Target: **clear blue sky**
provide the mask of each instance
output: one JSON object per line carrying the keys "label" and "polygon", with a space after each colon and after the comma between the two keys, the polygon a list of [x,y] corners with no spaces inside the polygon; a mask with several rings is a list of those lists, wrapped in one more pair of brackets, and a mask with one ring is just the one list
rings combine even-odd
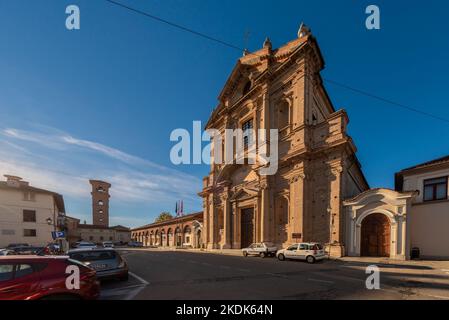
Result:
{"label": "clear blue sky", "polygon": [[[169,162],[170,132],[176,128],[191,128],[193,120],[206,121],[217,102],[216,97],[241,53],[130,12],[101,0],[45,0],[39,1],[1,0],[0,9],[0,174],[11,173],[18,174],[37,186],[51,188],[65,196],[68,213],[90,221],[89,178],[105,179],[112,182],[114,191],[111,200],[112,221],[133,226],[151,221],[162,210],[174,210],[174,200],[184,198],[187,211],[201,210],[201,200],[196,194],[201,188],[201,178],[209,171],[207,166],[174,166]],[[171,0],[157,1],[117,0],[243,48],[245,31],[250,30],[249,51],[260,48],[266,36],[270,36],[275,48],[295,38],[299,24],[303,21],[310,26],[320,45],[326,62],[322,76],[449,119],[449,32],[447,26],[448,2],[443,0],[413,1],[264,1]],[[358,156],[371,187],[393,187],[393,173],[408,166],[448,154],[449,124],[396,108],[328,83],[328,92],[336,107],[346,109],[351,120],[349,130],[358,148]],[[75,3],[81,8],[81,31],[68,31],[65,27],[65,7]],[[381,31],[368,31],[365,27],[365,7],[375,3],[381,8]]]}

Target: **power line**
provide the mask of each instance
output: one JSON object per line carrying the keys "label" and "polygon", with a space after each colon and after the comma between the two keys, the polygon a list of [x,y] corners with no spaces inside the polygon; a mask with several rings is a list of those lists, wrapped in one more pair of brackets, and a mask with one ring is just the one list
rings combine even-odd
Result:
{"label": "power line", "polygon": [[381,97],[349,86],[338,82],[333,80],[323,78],[324,81],[332,84],[346,89],[378,100],[407,110],[413,112],[430,117],[431,117],[437,120],[443,121],[449,123],[449,119],[444,118],[418,109],[413,107],[409,106],[384,98]]}
{"label": "power line", "polygon": [[[246,50],[228,42],[219,39],[183,26],[179,24],[172,22],[149,13],[138,9],[133,8],[122,3],[112,0],[104,0],[112,4],[152,19],[159,22],[163,23],[178,29],[192,34],[225,46],[235,50],[242,52]],[[410,106],[387,99],[360,89],[354,88],[348,85],[340,83],[336,81],[330,79],[322,78],[324,81],[340,87],[357,93],[389,104],[415,113],[430,117],[434,119],[449,123],[449,119],[444,118],[440,116],[430,113],[421,110]],[[249,54],[258,55],[253,53]]]}
{"label": "power line", "polygon": [[171,26],[190,33],[215,42],[239,51],[245,51],[241,48],[232,44],[205,34],[183,26],[173,22],[164,19],[143,11],[131,7],[116,1],[112,0],[104,0],[117,6],[124,8],[139,14],[150,18],[157,21]]}

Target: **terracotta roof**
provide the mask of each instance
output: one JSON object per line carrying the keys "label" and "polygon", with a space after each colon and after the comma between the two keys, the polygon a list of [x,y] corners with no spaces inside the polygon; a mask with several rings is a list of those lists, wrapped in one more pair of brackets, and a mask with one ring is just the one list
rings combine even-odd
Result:
{"label": "terracotta roof", "polygon": [[401,172],[417,169],[428,167],[430,166],[439,164],[449,162],[449,155],[437,159],[426,162],[401,170]]}
{"label": "terracotta roof", "polygon": [[46,194],[53,195],[55,201],[60,213],[65,213],[65,209],[64,200],[62,195],[48,190],[36,188],[25,184],[22,184],[18,186],[14,186],[8,185],[7,181],[0,181],[0,188],[2,189],[13,190],[28,191],[38,193],[42,193]]}
{"label": "terracotta roof", "polygon": [[152,227],[159,226],[168,225],[166,224],[171,224],[184,221],[184,220],[188,220],[198,215],[198,216],[203,214],[202,210],[201,212],[198,212],[186,215],[180,217],[176,217],[172,219],[163,221],[161,222],[157,222],[150,224],[131,229],[131,231],[135,231],[145,229]]}

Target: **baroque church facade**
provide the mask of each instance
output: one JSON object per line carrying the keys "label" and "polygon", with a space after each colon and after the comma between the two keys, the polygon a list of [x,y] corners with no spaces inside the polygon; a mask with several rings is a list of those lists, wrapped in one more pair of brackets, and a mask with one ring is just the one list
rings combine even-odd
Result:
{"label": "baroque church facade", "polygon": [[[254,242],[271,241],[279,247],[284,247],[292,242],[313,241],[328,244],[332,256],[345,256],[345,216],[342,201],[356,196],[369,188],[356,155],[355,143],[347,133],[348,117],[345,111],[335,109],[323,85],[320,72],[325,66],[317,41],[306,26],[302,24],[296,39],[275,50],[267,37],[262,49],[252,53],[247,52],[238,60],[219,97],[219,104],[213,111],[205,129],[217,129],[224,135],[225,129],[278,129],[278,171],[272,175],[261,175],[259,169],[267,165],[257,161],[253,164],[224,164],[212,162],[210,173],[203,180],[203,189],[199,194],[203,199],[203,241],[208,249],[238,249],[249,245]],[[266,147],[270,153],[270,142],[265,146],[256,144],[255,149]]]}

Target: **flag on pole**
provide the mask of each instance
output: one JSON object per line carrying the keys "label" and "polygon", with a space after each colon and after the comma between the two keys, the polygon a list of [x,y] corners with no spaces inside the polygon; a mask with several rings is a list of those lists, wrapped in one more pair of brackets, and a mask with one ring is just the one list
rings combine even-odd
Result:
{"label": "flag on pole", "polygon": [[183,200],[181,200],[180,207],[180,215],[183,216],[184,215],[183,208]]}
{"label": "flag on pole", "polygon": [[176,201],[176,205],[175,210],[176,216],[178,216],[178,201]]}

